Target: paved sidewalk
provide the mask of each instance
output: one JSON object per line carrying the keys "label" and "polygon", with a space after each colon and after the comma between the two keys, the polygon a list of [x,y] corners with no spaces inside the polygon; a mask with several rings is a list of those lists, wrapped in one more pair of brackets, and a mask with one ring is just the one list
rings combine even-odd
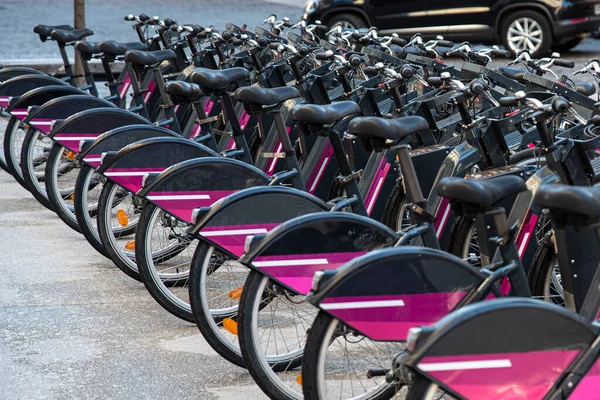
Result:
{"label": "paved sidewalk", "polygon": [[53,213],[45,209],[7,173],[0,170],[0,305],[0,399],[261,399],[265,398],[246,371],[230,364],[215,353],[205,342],[195,326],[172,317],[151,298],[142,284],[126,276],[92,248],[81,235],[71,230]]}

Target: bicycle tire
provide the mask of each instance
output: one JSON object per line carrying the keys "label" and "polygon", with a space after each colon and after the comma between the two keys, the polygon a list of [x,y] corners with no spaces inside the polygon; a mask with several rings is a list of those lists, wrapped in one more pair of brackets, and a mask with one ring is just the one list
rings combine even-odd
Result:
{"label": "bicycle tire", "polygon": [[174,287],[184,287],[189,294],[187,287],[189,279],[189,264],[188,270],[169,276],[167,274],[159,272],[156,268],[156,263],[161,261],[152,259],[152,253],[149,247],[152,240],[152,230],[160,217],[161,209],[151,203],[146,203],[140,216],[136,230],[135,243],[136,260],[139,274],[146,288],[158,304],[173,315],[188,322],[194,322],[194,317],[189,302],[176,296],[169,288]]}
{"label": "bicycle tire", "polygon": [[[327,398],[320,384],[323,372],[324,360],[321,359],[327,355],[323,348],[325,345],[325,351],[330,344],[331,329],[335,330],[336,326],[339,322],[332,316],[320,310],[310,329],[306,344],[302,366],[302,385],[304,398],[308,400],[324,400]],[[365,393],[366,397],[360,397],[360,399],[367,400],[387,400],[394,396],[396,392],[395,384],[383,384],[381,388],[370,395]]]}
{"label": "bicycle tire", "polygon": [[[81,234],[81,229],[74,213],[74,206],[67,203],[66,197],[68,196],[70,201],[74,201],[74,189],[76,178],[73,181],[73,189],[69,188],[65,193],[59,186],[58,180],[61,173],[61,168],[60,163],[64,160],[63,155],[66,149],[58,144],[56,142],[52,147],[48,156],[45,173],[46,190],[49,200],[52,205],[53,209],[63,222],[72,229]],[[69,174],[75,168],[79,169],[78,164],[68,161],[71,163],[67,168]]]}
{"label": "bicycle tire", "polygon": [[227,318],[236,321],[238,310],[237,305],[211,312],[207,297],[207,276],[220,268],[222,264],[213,267],[210,261],[214,259],[215,263],[230,260],[227,256],[206,243],[201,241],[196,248],[190,268],[189,287],[189,298],[194,320],[200,332],[209,345],[222,357],[233,364],[246,369],[245,361],[238,344],[234,342],[236,338],[229,340],[222,328],[223,321]]}
{"label": "bicycle tire", "polygon": [[[54,211],[54,208],[48,197],[45,186],[45,175],[41,180],[35,170],[35,164],[38,162],[46,163],[47,157],[35,157],[34,150],[41,140],[42,133],[35,129],[31,128],[26,133],[21,151],[20,165],[24,180],[31,194],[45,207],[51,211]],[[34,162],[34,158],[38,158],[39,159]],[[46,138],[47,142],[51,140]]]}

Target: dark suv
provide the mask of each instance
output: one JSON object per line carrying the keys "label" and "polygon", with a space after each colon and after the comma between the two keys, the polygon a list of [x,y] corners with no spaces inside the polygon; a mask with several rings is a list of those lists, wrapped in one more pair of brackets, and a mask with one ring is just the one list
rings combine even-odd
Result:
{"label": "dark suv", "polygon": [[502,42],[506,48],[516,52],[527,49],[535,58],[545,54],[551,49],[557,51],[567,51],[580,43],[582,36],[596,30],[600,24],[600,0],[445,0],[312,0],[307,2],[304,12],[304,18],[311,23],[318,20],[329,26],[340,25],[350,28],[377,27],[382,35],[394,33],[404,37],[420,32],[427,37],[442,35],[449,40],[491,44]]}

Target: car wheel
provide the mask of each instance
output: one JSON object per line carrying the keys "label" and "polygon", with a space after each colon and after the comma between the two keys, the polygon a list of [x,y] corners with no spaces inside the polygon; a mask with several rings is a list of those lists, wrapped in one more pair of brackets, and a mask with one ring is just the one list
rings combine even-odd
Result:
{"label": "car wheel", "polygon": [[533,58],[540,58],[546,55],[552,44],[552,34],[548,20],[543,15],[538,12],[530,10],[522,10],[510,14],[503,19],[500,32],[501,39],[505,47],[516,55],[522,51],[527,50]]}
{"label": "car wheel", "polygon": [[346,13],[341,13],[329,18],[327,22],[330,29],[334,27],[339,25],[345,28],[352,29],[368,28],[366,21],[360,17],[354,14]]}
{"label": "car wheel", "polygon": [[561,53],[566,52],[572,49],[581,43],[582,43],[583,39],[584,38],[578,37],[574,37],[557,43],[552,46],[552,50]]}

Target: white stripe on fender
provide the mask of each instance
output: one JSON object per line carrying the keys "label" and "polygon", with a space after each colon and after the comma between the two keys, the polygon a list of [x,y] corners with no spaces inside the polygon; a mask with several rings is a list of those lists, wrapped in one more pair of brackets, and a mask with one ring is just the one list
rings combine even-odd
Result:
{"label": "white stripe on fender", "polygon": [[28,115],[29,111],[25,110],[26,111],[13,111],[10,113],[16,116]]}
{"label": "white stripe on fender", "polygon": [[321,176],[323,173],[329,159],[329,157],[325,157],[325,158],[322,164],[314,181],[309,190],[310,192],[314,191],[315,188],[319,181]]}
{"label": "white stripe on fender", "polygon": [[417,367],[423,371],[444,371],[461,370],[484,369],[507,368],[513,367],[510,359],[500,359],[498,360],[488,360],[472,361],[454,362],[432,363],[419,363]]}
{"label": "white stripe on fender", "polygon": [[84,161],[91,162],[101,162],[102,160],[102,158],[101,157],[97,158],[93,158],[89,157],[91,158],[83,158]]}
{"label": "white stripe on fender", "polygon": [[448,203],[446,210],[445,209],[441,222],[440,220],[440,224],[436,233],[436,236],[439,238],[440,235],[442,230],[445,225],[447,219],[451,209],[451,205],[449,204]]}
{"label": "white stripe on fender", "polygon": [[30,123],[34,125],[38,125],[42,126],[46,125],[49,126],[53,124],[55,122],[53,121],[41,121],[31,120]]}
{"label": "white stripe on fender", "polygon": [[85,137],[67,136],[54,136],[54,139],[62,141],[77,141],[86,140],[95,139],[95,137]]}
{"label": "white stripe on fender", "polygon": [[[107,176],[143,176],[149,173],[152,173],[153,171],[144,171],[140,172],[105,172],[104,175]],[[161,171],[155,171],[156,172],[163,172]]]}
{"label": "white stripe on fender", "polygon": [[404,300],[382,300],[380,301],[368,301],[350,302],[328,303],[321,303],[320,307],[326,310],[349,309],[379,308],[380,307],[401,307],[405,305]]}
{"label": "white stripe on fender", "polygon": [[232,230],[212,231],[204,232],[200,232],[201,235],[205,237],[217,236],[240,235],[247,235],[267,233],[267,229],[263,228],[258,229],[248,229]]}
{"label": "white stripe on fender", "polygon": [[191,200],[210,199],[210,195],[153,195],[146,197],[150,200]]}
{"label": "white stripe on fender", "polygon": [[320,259],[307,259],[283,260],[261,261],[253,261],[252,264],[259,267],[273,267],[286,266],[309,265],[325,265],[329,264],[328,260],[324,258]]}

